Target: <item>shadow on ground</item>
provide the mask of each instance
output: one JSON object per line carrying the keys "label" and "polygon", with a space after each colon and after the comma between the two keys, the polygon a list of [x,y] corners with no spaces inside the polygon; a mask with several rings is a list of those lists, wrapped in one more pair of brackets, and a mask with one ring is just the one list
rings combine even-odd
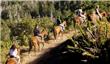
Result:
{"label": "shadow on ground", "polygon": [[[94,64],[92,62],[93,62],[95,61],[93,59],[89,58],[88,57],[88,62],[84,63],[86,62],[80,61],[86,57],[84,57],[80,54],[82,53],[77,53],[69,52],[67,48],[67,44],[68,45],[74,46],[73,45],[71,42],[73,41],[70,40],[68,40],[64,42],[56,47],[45,53],[39,58],[34,60],[35,61],[33,61],[28,64],[75,64],[73,63],[78,64],[88,64],[89,61],[89,64]],[[91,62],[91,60],[93,60],[93,61]],[[98,61],[97,58],[96,60]]]}
{"label": "shadow on ground", "polygon": [[[105,43],[107,43],[104,47],[109,50],[105,51],[102,49],[101,54],[99,54],[99,58],[95,59],[85,56],[82,56],[82,52],[79,53],[75,52],[70,52],[68,48],[67,49],[67,45],[69,45],[74,46],[71,40],[67,39],[69,40],[67,40],[61,44],[57,46],[54,48],[53,48],[46,52],[40,57],[36,59],[31,62],[27,63],[30,64],[109,64],[109,61],[110,57],[109,59],[110,53],[110,48],[107,46],[110,45],[110,40]],[[81,60],[85,60],[86,58],[87,62]],[[108,55],[108,56],[105,55],[109,54]],[[28,51],[23,51],[26,52]]]}

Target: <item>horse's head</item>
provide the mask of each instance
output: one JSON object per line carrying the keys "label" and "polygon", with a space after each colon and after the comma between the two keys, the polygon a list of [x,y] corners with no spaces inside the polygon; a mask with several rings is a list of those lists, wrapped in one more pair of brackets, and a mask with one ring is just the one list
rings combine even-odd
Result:
{"label": "horse's head", "polygon": [[99,13],[103,16],[101,17],[107,17],[107,15],[106,11],[102,11]]}
{"label": "horse's head", "polygon": [[95,24],[97,23],[98,20],[99,22],[99,17],[94,10],[92,11],[91,11],[87,14],[87,18],[89,21],[93,21],[91,22]]}
{"label": "horse's head", "polygon": [[48,30],[49,29],[45,28],[41,31],[41,34],[48,34]]}

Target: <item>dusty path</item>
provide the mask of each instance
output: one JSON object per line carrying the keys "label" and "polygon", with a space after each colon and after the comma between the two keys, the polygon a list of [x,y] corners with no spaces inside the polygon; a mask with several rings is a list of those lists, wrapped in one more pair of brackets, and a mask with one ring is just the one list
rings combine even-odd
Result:
{"label": "dusty path", "polygon": [[33,51],[32,50],[30,54],[28,54],[28,52],[22,54],[21,59],[21,64],[29,64],[29,62],[33,61],[33,60],[38,58],[46,52],[52,49],[52,48],[57,46],[68,39],[68,37],[72,37],[75,33],[78,33],[75,31],[69,31],[68,33],[62,34],[64,35],[59,37],[55,40],[49,40],[49,43],[51,44],[45,44],[44,48],[42,48],[44,49],[39,52],[36,52],[36,53]]}

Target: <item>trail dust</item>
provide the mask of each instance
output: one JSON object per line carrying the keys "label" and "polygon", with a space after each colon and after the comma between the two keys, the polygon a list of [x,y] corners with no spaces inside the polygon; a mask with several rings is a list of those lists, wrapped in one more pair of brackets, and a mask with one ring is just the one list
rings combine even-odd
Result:
{"label": "trail dust", "polygon": [[26,52],[21,55],[21,64],[29,64],[29,62],[33,61],[35,59],[40,58],[40,56],[41,56],[46,52],[57,46],[62,43],[68,39],[70,38],[68,37],[71,37],[77,33],[79,31],[73,30],[72,30],[68,32],[63,34],[64,35],[60,35],[60,36],[55,39],[57,40],[51,40],[47,41],[49,42],[49,44],[45,43],[43,48],[44,49],[38,52],[34,52],[33,49],[30,53]]}

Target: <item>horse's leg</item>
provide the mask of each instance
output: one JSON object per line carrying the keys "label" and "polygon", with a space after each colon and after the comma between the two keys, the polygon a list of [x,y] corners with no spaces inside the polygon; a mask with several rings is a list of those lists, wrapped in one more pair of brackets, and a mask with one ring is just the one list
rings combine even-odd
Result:
{"label": "horse's leg", "polygon": [[43,45],[41,49],[41,51],[44,47],[44,42],[41,42],[42,46]]}
{"label": "horse's leg", "polygon": [[60,37],[59,36],[59,32],[56,32],[56,38]]}
{"label": "horse's leg", "polygon": [[61,36],[63,37],[63,35],[64,31],[60,31]]}
{"label": "horse's leg", "polygon": [[33,45],[31,40],[29,40],[29,54],[32,49],[32,47]]}
{"label": "horse's leg", "polygon": [[55,40],[57,35],[55,29],[53,33],[54,35]]}
{"label": "horse's leg", "polygon": [[60,30],[57,34],[58,39],[59,39],[61,35]]}
{"label": "horse's leg", "polygon": [[43,41],[43,34],[41,37],[41,41]]}
{"label": "horse's leg", "polygon": [[43,35],[41,33],[39,36],[42,41],[43,39]]}
{"label": "horse's leg", "polygon": [[46,38],[44,40],[45,43],[49,44],[48,40],[50,39],[49,36],[50,35],[45,35]]}
{"label": "horse's leg", "polygon": [[61,36],[62,36],[62,32],[64,31],[61,27],[58,33],[58,37]]}
{"label": "horse's leg", "polygon": [[34,50],[36,53],[37,49],[36,47],[37,47],[35,42],[33,42],[34,44]]}
{"label": "horse's leg", "polygon": [[40,42],[37,42],[38,49],[38,53],[40,50]]}

